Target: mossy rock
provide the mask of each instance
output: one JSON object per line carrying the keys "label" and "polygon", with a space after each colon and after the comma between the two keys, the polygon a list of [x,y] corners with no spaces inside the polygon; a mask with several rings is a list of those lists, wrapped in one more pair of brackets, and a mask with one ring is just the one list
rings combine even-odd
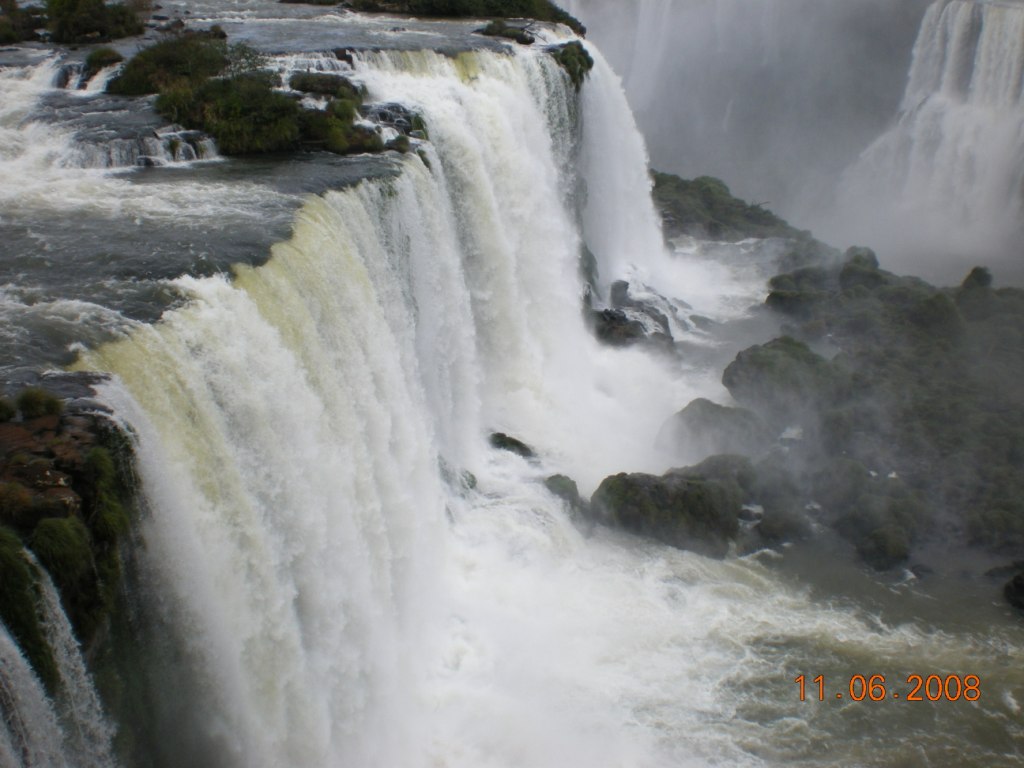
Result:
{"label": "mossy rock", "polygon": [[766,415],[772,414],[778,423],[803,417],[815,407],[833,401],[841,391],[841,379],[825,359],[813,352],[804,344],[790,337],[781,337],[766,344],[752,347],[739,353],[734,361],[725,370],[722,381],[736,400]]}
{"label": "mossy rock", "polygon": [[499,37],[512,40],[523,45],[532,45],[537,39],[526,30],[520,27],[511,26],[499,19],[491,21],[486,27],[476,30],[478,34],[494,37]]}
{"label": "mossy rock", "polygon": [[580,41],[573,41],[551,49],[551,52],[557,62],[566,72],[577,91],[581,89],[586,76],[592,70],[594,63],[593,59]]}
{"label": "mossy rock", "polygon": [[175,38],[159,42],[140,51],[126,63],[120,74],[107,85],[107,92],[120,95],[147,95],[173,88],[180,89],[188,85],[194,86],[222,73],[229,64],[228,47],[224,41],[207,33],[191,32]]}
{"label": "mossy rock", "polygon": [[38,387],[29,387],[20,391],[16,398],[16,405],[24,418],[31,419],[46,416],[60,415],[65,407],[63,401],[52,394]]}
{"label": "mossy rock", "polygon": [[311,72],[294,73],[289,80],[289,87],[293,90],[311,94],[335,97],[346,97],[361,102],[362,97],[359,89],[346,78],[335,74]]}
{"label": "mossy rock", "polygon": [[29,540],[29,545],[43,567],[47,570],[62,593],[67,593],[78,588],[79,582],[92,572],[93,566],[90,536],[83,522],[77,518],[49,518],[41,521],[36,527]]}
{"label": "mossy rock", "polygon": [[654,171],[650,174],[654,183],[653,199],[662,216],[666,236],[686,234],[709,239],[733,241],[753,237],[778,237],[799,239],[804,235],[762,206],[749,204],[733,196],[725,183],[715,177],[703,176],[690,180],[671,174]]}
{"label": "mossy rock", "polygon": [[572,513],[580,515],[586,515],[588,504],[580,495],[576,482],[566,475],[557,474],[546,477],[544,484],[548,491],[558,498],[565,502]]}
{"label": "mossy rock", "polygon": [[735,454],[755,456],[764,451],[773,441],[772,432],[756,414],[746,409],[719,405],[703,398],[697,398],[668,420],[659,434],[659,443],[690,452],[697,447],[707,455],[720,454]]}
{"label": "mossy rock", "polygon": [[680,548],[719,558],[726,556],[731,541],[735,539],[739,529],[738,517],[743,500],[732,485],[698,477],[689,477],[676,472],[660,477],[643,474],[620,474],[605,478],[591,499],[591,511],[597,521]]}
{"label": "mossy rock", "polygon": [[4,397],[0,397],[0,423],[4,423],[13,419],[17,413],[17,407],[11,399]]}
{"label": "mossy rock", "polygon": [[86,58],[84,74],[86,78],[90,78],[103,69],[121,62],[125,59],[122,54],[112,48],[106,47],[100,47],[91,51]]}
{"label": "mossy rock", "polygon": [[300,108],[296,102],[284,95],[273,90],[273,79],[267,73],[251,73],[233,77],[208,80],[194,89],[186,85],[162,92],[156,103],[157,110],[167,118],[207,132],[213,136],[222,152],[230,155],[262,153],[286,150],[297,146],[300,138]]}

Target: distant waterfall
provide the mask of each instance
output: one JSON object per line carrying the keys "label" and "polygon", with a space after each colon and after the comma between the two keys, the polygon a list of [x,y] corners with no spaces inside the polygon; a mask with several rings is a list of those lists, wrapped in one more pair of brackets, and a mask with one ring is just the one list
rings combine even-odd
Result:
{"label": "distant waterfall", "polygon": [[900,102],[915,33],[929,0],[568,0],[564,6],[588,26],[588,38],[597,44],[624,81],[625,89],[650,148],[654,167],[689,177],[709,175],[724,179],[737,195],[769,206],[802,226],[811,226],[813,205],[834,187],[836,175],[883,130]]}
{"label": "distant waterfall", "polygon": [[[438,621],[447,622],[448,518],[463,506],[469,470],[484,482],[496,472],[484,439],[489,429],[508,429],[555,457],[590,489],[613,468],[654,462],[653,434],[680,399],[669,368],[639,352],[607,361],[585,326],[581,311],[580,237],[573,208],[575,180],[564,175],[573,165],[578,95],[548,53],[534,50],[511,55],[381,52],[357,60],[356,73],[374,100],[398,102],[424,115],[432,141],[401,162],[398,175],[309,199],[297,218],[292,239],[275,247],[270,262],[258,268],[238,268],[235,280],[182,278],[176,283],[192,300],[157,323],[85,355],[81,365],[118,374],[105,396],[139,433],[138,459],[153,516],[145,523],[146,555],[175,606],[173,624],[181,628],[195,682],[194,722],[179,725],[203,733],[190,764],[258,766],[413,766],[429,764],[428,676],[436,675]],[[589,147],[593,162],[614,162],[628,187],[593,182],[586,204],[606,230],[630,208],[638,210],[608,242],[623,263],[663,258],[661,236],[650,205],[643,142],[629,125],[621,92],[603,67],[585,87],[614,89],[617,95],[596,95],[597,116],[633,131],[604,147]],[[592,390],[594,377],[609,379],[602,394]],[[559,507],[537,487],[545,508]],[[594,141],[611,141],[604,126]],[[634,438],[625,423],[643,426]]]}
{"label": "distant waterfall", "polygon": [[[929,7],[916,44],[909,79],[897,123],[873,143],[843,176],[835,218],[838,231],[851,236],[860,229],[863,238],[897,250],[909,247],[916,251],[927,270],[927,259],[957,253],[978,258],[992,258],[1014,278],[1024,276],[1014,239],[1020,231],[1024,185],[1024,4],[941,0]],[[950,279],[964,275],[971,264],[961,264],[960,271],[942,275]]]}

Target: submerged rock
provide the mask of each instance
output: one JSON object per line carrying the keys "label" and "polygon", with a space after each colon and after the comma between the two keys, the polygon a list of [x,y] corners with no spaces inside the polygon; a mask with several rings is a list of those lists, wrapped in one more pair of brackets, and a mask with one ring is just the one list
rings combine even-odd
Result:
{"label": "submerged rock", "polygon": [[527,445],[521,441],[504,433],[497,432],[490,435],[489,442],[492,447],[514,453],[524,458],[530,459],[535,457],[534,451]]}

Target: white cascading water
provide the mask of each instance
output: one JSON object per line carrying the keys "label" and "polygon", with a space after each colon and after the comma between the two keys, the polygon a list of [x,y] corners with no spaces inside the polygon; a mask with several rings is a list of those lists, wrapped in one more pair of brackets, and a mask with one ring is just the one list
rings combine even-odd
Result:
{"label": "white cascading water", "polygon": [[48,573],[30,556],[30,560],[37,566],[39,575],[41,622],[45,637],[53,653],[60,679],[60,690],[57,697],[57,705],[63,727],[65,755],[71,755],[74,768],[112,768],[114,764],[111,747],[114,730],[107,721],[70,623],[62,607],[59,595]]}
{"label": "white cascading water", "polygon": [[[289,241],[274,246],[269,262],[228,277],[179,278],[174,287],[191,298],[154,325],[126,325],[123,340],[84,352],[79,367],[116,373],[101,394],[134,431],[146,509],[140,528],[147,605],[177,637],[169,696],[189,694],[177,717],[157,725],[177,765],[258,768],[561,768],[582,765],[658,768],[710,765],[858,764],[865,756],[859,739],[843,740],[845,710],[803,705],[793,696],[793,669],[845,675],[868,658],[889,669],[986,670],[984,663],[1019,667],[1016,647],[885,623],[856,609],[818,603],[760,563],[758,556],[715,561],[602,529],[584,534],[540,481],[558,471],[574,477],[585,496],[613,471],[663,471],[671,460],[653,447],[663,421],[697,395],[724,400],[718,370],[686,370],[677,359],[597,345],[583,322],[578,262],[583,237],[601,257],[603,283],[625,276],[692,304],[694,312],[725,320],[764,292],[737,279],[727,296],[712,282],[728,268],[686,265],[665,255],[647,197],[645,154],[618,84],[599,58],[581,97],[542,49],[518,49],[507,55],[379,52],[358,57],[353,72],[374,100],[400,102],[424,115],[431,142],[395,163],[399,173],[305,200]],[[258,228],[257,204],[271,189],[184,180],[158,189],[40,162],[26,201],[0,198],[9,209],[114,211],[119,220],[168,216],[193,209]],[[540,456],[534,463],[487,445],[490,430],[503,430],[532,444]],[[964,717],[949,707],[917,734],[916,750],[954,730]],[[1019,710],[1013,697],[992,693],[979,716],[1012,722]],[[581,186],[588,190],[581,234],[572,201]],[[833,753],[822,755],[818,732],[837,736]],[[872,754],[910,760],[900,747],[882,747]],[[35,699],[21,692],[14,712],[30,713]],[[999,766],[1001,753],[977,747],[978,758]],[[48,133],[48,152],[58,158],[59,135]],[[0,751],[20,732],[0,730]],[[280,67],[338,68],[289,60]]]}
{"label": "white cascading water", "polygon": [[56,664],[59,680],[59,689],[51,701],[4,626],[0,622],[0,721],[5,727],[0,730],[0,766],[7,768],[112,768],[115,764],[110,748],[114,730],[106,719],[69,621],[60,602],[60,597],[46,570],[40,567],[32,553],[26,550],[24,555],[38,573],[40,623]]}
{"label": "white cascading water", "polygon": [[68,768],[64,755],[63,735],[55,713],[43,687],[4,626],[0,622],[0,723],[4,726],[0,731],[0,765],[24,768]]}
{"label": "white cascading water", "polygon": [[[963,253],[979,259],[990,257],[989,249],[996,250],[997,266],[1013,270],[1007,277],[1022,277],[1016,247],[1009,244],[1019,232],[1024,180],[1024,4],[939,0],[929,8],[920,31],[899,118],[889,131],[876,140],[842,176],[833,229],[841,237],[857,233],[897,252],[908,248],[941,256]],[[951,279],[961,277],[970,266],[957,259],[956,272],[940,271],[941,277]],[[1010,251],[1013,256],[1000,258],[999,251]]]}
{"label": "white cascading water", "polygon": [[836,177],[887,125],[899,102],[917,26],[929,0],[634,0],[569,0],[563,5],[587,25],[589,38],[598,45],[624,81],[626,93],[650,148],[654,167],[690,178],[706,174],[724,179],[740,198],[768,203],[772,210],[802,226],[815,225],[814,204],[833,189]]}
{"label": "white cascading water", "polygon": [[[503,638],[486,625],[461,627],[481,605],[459,606],[478,548],[448,540],[445,516],[498,516],[502,527],[540,516],[559,538],[578,539],[554,498],[524,477],[537,475],[518,458],[485,448],[487,429],[506,429],[526,439],[590,490],[608,472],[655,463],[652,441],[661,420],[687,400],[666,366],[641,353],[601,350],[584,327],[578,271],[579,241],[551,135],[567,132],[574,94],[552,59],[539,51],[513,56],[468,54],[455,58],[421,52],[375,54],[356,66],[372,97],[421,109],[431,130],[426,164],[412,154],[396,179],[367,183],[307,201],[290,242],[276,246],[270,262],[228,281],[181,279],[178,286],[193,296],[189,306],[83,358],[84,366],[116,371],[126,390],[111,388],[107,397],[139,430],[141,470],[153,513],[146,525],[147,551],[179,606],[178,620],[201,672],[203,718],[220,764],[412,766],[443,758],[458,766],[479,759],[496,733],[467,734],[460,749],[457,721],[432,722],[429,711],[473,702],[465,692],[449,704],[466,664],[496,663],[487,645]],[[514,728],[493,759],[508,765],[517,749]],[[506,692],[511,713],[524,718],[535,703]],[[531,765],[553,765],[558,750],[531,753]],[[468,468],[478,477],[475,492],[460,486],[459,473]],[[451,488],[441,484],[439,461],[454,469]],[[589,731],[596,724],[581,714],[569,723]],[[595,739],[593,757],[616,745]],[[593,88],[618,87],[595,78]]]}

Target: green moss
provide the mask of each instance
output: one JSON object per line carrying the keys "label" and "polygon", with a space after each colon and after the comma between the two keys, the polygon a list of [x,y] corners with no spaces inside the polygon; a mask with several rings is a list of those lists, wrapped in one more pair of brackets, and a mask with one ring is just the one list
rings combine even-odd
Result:
{"label": "green moss", "polygon": [[662,215],[667,236],[686,234],[722,240],[738,240],[750,237],[782,237],[798,239],[808,239],[805,233],[796,230],[761,205],[751,205],[733,196],[727,186],[719,179],[707,176],[686,180],[674,175],[653,171],[652,178],[654,183],[653,198]]}
{"label": "green moss", "polygon": [[89,526],[96,541],[103,544],[115,545],[121,535],[127,532],[130,522],[119,494],[120,486],[113,457],[107,449],[98,447],[90,450],[85,459],[84,473],[92,492],[88,500],[90,509],[88,520]]}
{"label": "green moss", "polygon": [[37,610],[38,592],[37,579],[34,569],[24,556],[20,539],[10,531],[0,527],[0,618],[8,629],[37,674],[49,691],[55,692],[59,681],[59,673],[51,650],[45,639]]}
{"label": "green moss", "polygon": [[310,72],[294,73],[289,80],[289,87],[293,90],[320,95],[345,98],[361,104],[362,96],[359,89],[344,77],[332,74]]}
{"label": "green moss", "polygon": [[93,563],[89,533],[81,519],[71,518],[48,518],[39,522],[29,540],[29,546],[49,573],[63,594],[77,589],[80,581],[92,571]]}
{"label": "green moss", "polygon": [[511,26],[499,19],[491,21],[486,27],[476,31],[480,34],[487,36],[509,39],[524,45],[532,45],[535,41],[535,37],[527,31],[520,27]]}
{"label": "green moss", "polygon": [[17,409],[13,401],[5,397],[0,397],[0,423],[8,422],[15,417],[17,413]]}
{"label": "green moss", "polygon": [[29,419],[50,415],[58,415],[62,413],[64,406],[63,401],[43,389],[35,387],[30,387],[21,391],[16,398],[16,404],[23,417]]}
{"label": "green moss", "polygon": [[300,139],[299,107],[293,100],[272,90],[272,81],[269,75],[258,73],[206,81],[197,87],[180,85],[162,92],[156,103],[157,110],[167,118],[207,132],[214,137],[220,150],[226,154],[242,154],[281,151],[295,147]]}
{"label": "green moss", "polygon": [[591,506],[600,521],[640,535],[651,537],[676,547],[715,557],[723,557],[739,530],[738,515],[743,499],[735,485],[701,477],[670,473],[660,478],[642,474],[621,474],[605,478],[591,499]]}
{"label": "green moss", "polygon": [[582,86],[585,78],[594,66],[594,61],[581,42],[573,41],[552,49],[552,54],[560,66],[565,70],[574,86],[578,91]]}
{"label": "green moss", "polygon": [[91,77],[104,68],[123,61],[124,57],[117,51],[108,47],[100,47],[90,52],[86,59],[85,66],[85,73],[86,77]]}

